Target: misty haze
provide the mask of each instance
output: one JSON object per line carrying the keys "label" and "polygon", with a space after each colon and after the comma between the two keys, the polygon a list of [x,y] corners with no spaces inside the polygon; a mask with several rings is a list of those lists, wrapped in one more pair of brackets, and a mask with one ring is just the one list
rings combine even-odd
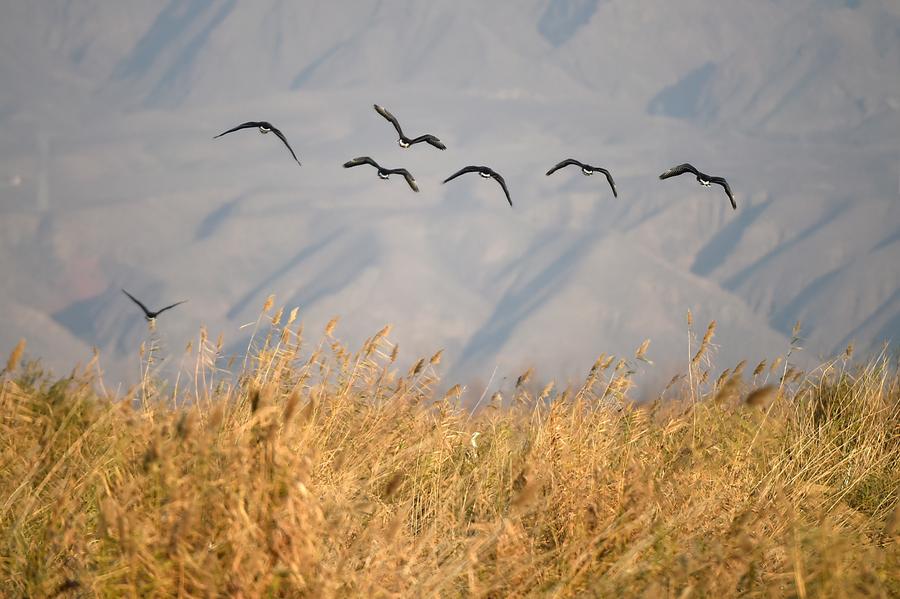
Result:
{"label": "misty haze", "polygon": [[[337,335],[353,347],[389,322],[406,362],[444,348],[443,372],[452,383],[512,376],[533,365],[543,379],[582,377],[599,353],[632,354],[645,338],[653,340],[643,375],[665,381],[688,360],[686,313],[690,310],[700,331],[714,319],[721,365],[785,353],[796,321],[801,321],[804,351],[795,360],[809,366],[854,342],[858,352],[873,353],[900,335],[900,5],[890,0],[708,3],[699,1],[537,0],[513,3],[372,1],[316,3],[188,0],[156,3],[83,1],[79,2],[4,2],[0,24],[0,266],[2,270],[0,348],[26,337],[29,352],[62,374],[97,348],[108,379],[134,383],[147,324],[121,287],[155,307],[190,300],[159,318],[156,334],[175,364],[203,324],[213,339],[223,333],[228,355],[242,355],[263,303],[270,294],[315,334],[338,315]],[[738,203],[734,212],[720,187],[702,188],[689,175],[659,182],[658,173],[683,161],[728,179]],[[392,110],[409,136],[432,132],[448,146],[445,153],[423,143],[401,150],[392,126],[372,110],[373,102]],[[359,155],[411,171],[421,191],[413,194],[399,175],[383,183],[368,166],[344,171],[341,164]],[[442,186],[442,179],[467,164],[488,165],[504,175],[515,207],[510,210],[497,184],[469,175]],[[248,130],[211,140],[230,126],[267,119],[284,131],[303,166],[298,167],[279,140]],[[546,177],[547,169],[569,156],[610,169],[619,191],[615,199],[602,175],[586,178],[573,166]]]}

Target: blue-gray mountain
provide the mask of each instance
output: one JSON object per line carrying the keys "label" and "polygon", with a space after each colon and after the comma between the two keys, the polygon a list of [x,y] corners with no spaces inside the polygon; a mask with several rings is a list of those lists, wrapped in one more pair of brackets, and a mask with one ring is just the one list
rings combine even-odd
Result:
{"label": "blue-gray mountain", "polygon": [[[691,308],[696,322],[717,319],[721,365],[785,351],[794,321],[803,320],[808,359],[842,350],[848,340],[869,351],[900,335],[900,77],[889,77],[900,63],[900,5],[890,0],[720,3],[610,0],[528,0],[524,2],[365,0],[356,3],[175,1],[155,3],[87,0],[68,4],[3,2],[0,42],[0,273],[1,348],[25,335],[34,351],[66,371],[96,344],[109,377],[134,379],[142,330],[122,286],[153,302],[184,298],[192,300],[160,318],[157,333],[175,357],[202,323],[240,349],[268,292],[299,306],[309,335],[339,313],[338,335],[355,344],[391,321],[404,355],[411,359],[443,346],[452,376],[465,380],[501,376],[535,364],[543,376],[582,375],[601,351],[627,354],[651,336],[652,375],[665,379],[687,359],[684,313]],[[417,195],[405,185],[383,185],[340,167],[347,158],[367,154],[416,174]],[[248,135],[215,144],[209,138],[258,114],[277,124],[304,159],[300,170],[270,136]],[[685,181],[659,182],[658,173],[684,161],[728,179],[739,207],[734,212],[722,194]],[[374,102],[388,106],[414,134],[434,132],[449,149],[402,151],[388,125],[371,111]],[[503,175],[515,199],[514,211],[499,197],[499,188],[472,180],[444,186],[439,181],[465,164],[488,164]],[[618,199],[592,177],[543,173],[569,155],[614,172]]]}

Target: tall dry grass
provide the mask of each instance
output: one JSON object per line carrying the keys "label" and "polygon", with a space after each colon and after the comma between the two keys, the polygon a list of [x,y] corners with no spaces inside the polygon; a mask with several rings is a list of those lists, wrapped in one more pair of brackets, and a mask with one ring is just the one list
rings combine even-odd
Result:
{"label": "tall dry grass", "polygon": [[439,353],[401,372],[387,326],[353,353],[334,339],[335,320],[320,340],[305,349],[294,312],[286,319],[268,301],[239,378],[226,372],[221,339],[213,344],[204,331],[181,362],[193,375],[168,387],[149,379],[124,396],[111,396],[97,378],[95,363],[61,380],[48,380],[33,363],[20,368],[21,348],[11,358],[0,389],[0,586],[5,596],[309,596],[499,597],[532,596],[897,596],[900,592],[900,512],[900,376],[885,356],[851,369],[842,357],[807,375],[792,370],[785,358],[758,365],[747,375],[742,364],[714,378],[708,362],[715,326],[690,350],[685,375],[674,379],[658,402],[636,406],[628,402],[635,360],[648,360],[646,343],[628,360],[601,355],[580,387],[558,389],[520,377],[510,398],[490,397],[474,413],[459,404],[460,387],[437,393]]}

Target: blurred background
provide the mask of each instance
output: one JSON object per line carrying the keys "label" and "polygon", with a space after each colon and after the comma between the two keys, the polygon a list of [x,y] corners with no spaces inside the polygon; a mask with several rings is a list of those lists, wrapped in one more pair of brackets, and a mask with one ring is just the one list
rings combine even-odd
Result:
{"label": "blurred background", "polygon": [[[666,379],[688,362],[686,313],[690,309],[700,333],[715,318],[721,368],[786,352],[795,321],[803,321],[803,359],[812,364],[855,341],[857,352],[874,352],[900,334],[900,9],[896,0],[697,0],[341,1],[225,0],[4,2],[0,27],[0,348],[27,337],[29,353],[63,374],[98,346],[108,381],[134,382],[139,376],[138,348],[147,335],[146,322],[120,290],[123,286],[154,309],[185,298],[191,301],[159,318],[158,334],[175,367],[188,340],[205,324],[212,338],[223,332],[228,353],[242,353],[266,296],[276,293],[276,306],[299,307],[307,337],[317,338],[331,316],[342,316],[336,335],[353,347],[389,322],[406,361],[446,348],[443,370],[454,382],[513,376],[532,365],[543,378],[582,377],[600,352],[630,355],[647,336],[652,339],[645,376]],[[684,161],[730,181],[739,206],[735,213],[720,188],[703,189],[689,176],[659,182],[659,172]],[[410,136],[433,132],[449,146],[445,153],[423,144],[403,151],[391,126],[372,110],[375,102],[394,112]],[[400,177],[381,182],[370,168],[343,170],[341,163],[360,154],[414,173],[422,193],[412,193]],[[275,137],[245,130],[213,141],[212,136],[247,120],[270,120],[286,134],[304,166],[298,167]],[[510,209],[496,183],[470,175],[441,186],[441,180],[468,163],[489,165],[506,177],[516,208]],[[550,166],[569,156],[609,168],[620,195],[614,199],[602,175],[586,178],[574,167],[544,177]]]}

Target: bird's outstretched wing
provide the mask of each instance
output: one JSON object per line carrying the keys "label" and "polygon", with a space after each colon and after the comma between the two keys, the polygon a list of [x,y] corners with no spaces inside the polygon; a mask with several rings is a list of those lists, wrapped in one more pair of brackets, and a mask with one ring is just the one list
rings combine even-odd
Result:
{"label": "bird's outstretched wing", "polygon": [[299,166],[301,164],[295,153],[289,143],[285,136],[277,127],[271,126],[271,131],[280,139],[290,152],[292,156]]}
{"label": "bird's outstretched wing", "polygon": [[700,175],[699,171],[689,163],[685,163],[671,168],[659,175],[660,180],[681,175],[689,172],[695,175]]}
{"label": "bird's outstretched wing", "polygon": [[398,174],[404,177],[410,188],[414,191],[418,193],[419,189],[416,181],[412,175],[408,170],[403,168],[398,169],[389,169],[385,170],[386,173],[391,174]]}
{"label": "bird's outstretched wing", "polygon": [[398,120],[386,109],[380,105],[374,104],[374,108],[380,115],[391,123],[394,127],[399,135],[402,137],[404,136],[400,125]]}
{"label": "bird's outstretched wing", "polygon": [[491,171],[491,177],[495,179],[500,185],[503,190],[508,202],[511,207],[513,206],[509,192],[504,179],[500,174],[493,171]]}
{"label": "bird's outstretched wing", "polygon": [[464,174],[472,172],[480,172],[483,167],[473,166],[466,166],[450,176],[443,181],[444,184]]}
{"label": "bird's outstretched wing", "polygon": [[157,316],[163,312],[171,309],[179,305],[184,303],[189,300],[183,300],[170,305],[158,310],[156,314]]}
{"label": "bird's outstretched wing", "polygon": [[141,302],[128,292],[122,288],[123,293],[131,299],[135,304],[139,306],[144,313],[146,318],[151,318],[151,313],[143,303]]}
{"label": "bird's outstretched wing", "polygon": [[712,177],[709,179],[710,183],[715,183],[721,185],[724,189],[729,199],[734,210],[737,208],[735,200],[731,189],[729,184],[724,178],[720,177]]}
{"label": "bird's outstretched wing", "polygon": [[218,135],[214,136],[213,140],[227,134],[240,130],[250,128],[259,128],[260,125],[264,123],[261,122],[245,122],[226,131]]}
{"label": "bird's outstretched wing", "polygon": [[348,161],[342,165],[345,168],[350,168],[366,164],[370,165],[376,168],[381,168],[373,159],[367,156],[361,156]]}
{"label": "bird's outstretched wing", "polygon": [[441,142],[439,138],[431,134],[425,134],[410,140],[410,145],[417,144],[415,143],[425,142],[432,146],[441,150],[446,150],[446,146]]}
{"label": "bird's outstretched wing", "polygon": [[562,168],[569,165],[577,165],[581,167],[585,166],[577,160],[569,158],[560,162],[553,167],[547,171],[546,176],[550,175]]}
{"label": "bird's outstretched wing", "polygon": [[617,190],[612,176],[610,172],[606,169],[598,167],[589,167],[594,171],[603,173],[606,177],[614,195],[617,199]]}

